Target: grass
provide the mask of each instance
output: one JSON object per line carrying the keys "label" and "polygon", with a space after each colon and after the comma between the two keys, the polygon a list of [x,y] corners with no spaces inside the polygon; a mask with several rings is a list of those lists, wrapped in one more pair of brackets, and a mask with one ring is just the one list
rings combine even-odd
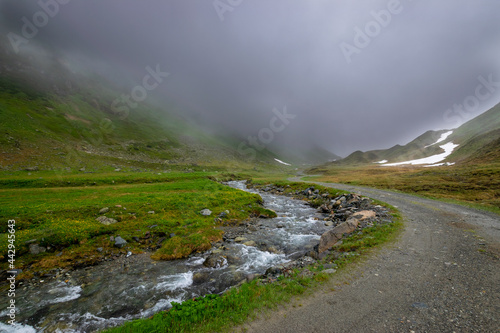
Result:
{"label": "grass", "polygon": [[[148,332],[201,332],[230,331],[234,326],[242,324],[253,318],[260,312],[289,303],[291,299],[312,292],[320,285],[329,280],[329,275],[321,272],[324,264],[333,263],[341,270],[369,254],[375,247],[394,240],[402,229],[402,222],[394,207],[390,207],[395,219],[394,223],[373,226],[343,239],[342,244],[334,249],[334,253],[322,261],[307,268],[316,274],[310,277],[301,275],[297,269],[291,275],[286,277],[281,276],[275,283],[262,283],[256,280],[231,289],[222,295],[208,295],[185,301],[181,303],[174,303],[171,310],[158,313],[151,317],[127,322],[122,326],[109,329],[104,332],[109,333]],[[281,181],[275,184],[286,187],[287,191],[305,190],[309,185],[302,183],[292,183]],[[322,192],[337,193],[344,191],[318,186],[314,186]],[[268,174],[262,178],[269,179]],[[263,181],[256,183],[268,183]]]}
{"label": "grass", "polygon": [[500,213],[500,163],[488,163],[487,164],[459,165],[428,168],[418,167],[374,167],[370,166],[352,167],[331,167],[327,169],[311,170],[311,173],[321,172],[322,176],[312,177],[318,181],[351,184],[393,190],[451,202],[464,204],[473,207]]}
{"label": "grass", "polygon": [[[265,214],[272,216],[273,212],[262,208],[260,196],[232,189],[208,179],[209,173],[171,173],[167,175],[147,174],[134,175],[81,175],[60,179],[49,179],[48,184],[64,183],[65,186],[51,187],[44,183],[31,182],[20,177],[10,185],[5,180],[0,191],[0,219],[5,222],[0,225],[0,256],[4,259],[1,265],[2,270],[7,267],[6,256],[8,247],[7,220],[16,219],[16,268],[24,269],[20,279],[43,274],[55,267],[80,266],[96,263],[105,258],[124,251],[141,252],[152,249],[154,259],[170,259],[183,258],[194,252],[208,250],[212,243],[222,238],[222,231],[215,228],[220,224],[245,219],[252,215]],[[124,250],[115,248],[109,237],[118,235],[129,242]],[[36,255],[30,254],[29,247],[32,242],[47,248],[47,252]],[[119,221],[110,225],[104,225],[95,220],[101,214]],[[211,216],[201,216],[200,211],[207,208],[213,212]],[[227,209],[230,213],[223,219],[216,219],[219,214]],[[110,212],[102,214],[98,211],[107,206]],[[70,186],[74,182],[78,186]]]}

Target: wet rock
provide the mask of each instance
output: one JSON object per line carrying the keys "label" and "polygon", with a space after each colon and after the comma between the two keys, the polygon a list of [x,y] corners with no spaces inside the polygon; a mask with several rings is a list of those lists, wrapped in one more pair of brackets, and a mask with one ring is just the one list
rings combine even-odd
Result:
{"label": "wet rock", "polygon": [[118,236],[113,240],[115,241],[114,246],[120,248],[124,247],[127,243],[128,242],[119,236]]}
{"label": "wet rock", "polygon": [[251,241],[244,242],[243,244],[247,246],[251,246],[255,247],[257,246],[256,242],[251,240]]}
{"label": "wet rock", "polygon": [[106,207],[102,208],[99,212],[99,214],[104,214],[108,212],[109,212],[110,208],[109,210],[109,207]]}
{"label": "wet rock", "polygon": [[209,277],[209,273],[206,271],[202,272],[197,272],[193,274],[193,285],[198,285],[208,281]]}
{"label": "wet rock", "polygon": [[207,257],[203,264],[205,267],[214,268],[220,268],[226,265],[227,265],[227,259],[221,255],[217,254],[212,254],[208,257]]}
{"label": "wet rock", "polygon": [[204,209],[200,211],[200,214],[204,216],[210,216],[212,213],[212,211],[208,209]]}
{"label": "wet rock", "polygon": [[32,244],[29,246],[29,250],[31,254],[36,255],[40,254],[41,253],[46,252],[46,248],[44,247],[39,246],[39,244]]}
{"label": "wet rock", "polygon": [[96,220],[105,225],[108,225],[113,224],[118,222],[118,221],[112,218],[109,218],[105,216],[101,216],[96,219]]}

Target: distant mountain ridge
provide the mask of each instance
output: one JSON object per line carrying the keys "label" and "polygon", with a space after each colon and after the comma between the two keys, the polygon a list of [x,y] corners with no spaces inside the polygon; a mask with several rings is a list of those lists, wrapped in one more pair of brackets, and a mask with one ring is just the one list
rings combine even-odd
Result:
{"label": "distant mountain ridge", "polygon": [[[496,106],[462,125],[456,129],[452,130],[427,131],[406,145],[396,145],[388,149],[373,150],[365,152],[359,151],[354,152],[345,158],[324,165],[363,165],[377,163],[381,165],[395,163],[401,163],[426,158],[444,153],[444,149],[440,146],[454,144],[459,146],[448,156],[442,162],[451,163],[461,163],[476,162],[487,159],[494,160],[500,158],[500,103]],[[449,134],[444,140],[437,142],[444,134]]]}

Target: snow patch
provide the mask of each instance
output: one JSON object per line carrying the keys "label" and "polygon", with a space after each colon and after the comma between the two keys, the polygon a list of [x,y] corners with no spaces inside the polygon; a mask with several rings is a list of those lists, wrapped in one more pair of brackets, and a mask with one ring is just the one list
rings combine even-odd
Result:
{"label": "snow patch", "polygon": [[284,162],[276,158],[274,158],[274,160],[282,164],[290,166],[291,164]]}
{"label": "snow patch", "polygon": [[383,164],[388,162],[388,160],[380,160],[382,161],[372,162],[374,163]]}
{"label": "snow patch", "polygon": [[426,148],[436,144],[445,140],[453,133],[453,131],[450,131],[443,133],[438,140],[434,143],[430,145],[425,146],[424,148]]}
{"label": "snow patch", "polygon": [[386,166],[396,166],[409,164],[413,165],[426,164],[434,164],[438,163],[442,161],[453,152],[455,148],[459,146],[458,144],[454,144],[453,142],[450,142],[440,146],[445,152],[440,154],[438,154],[424,158],[413,160],[403,162],[383,164],[381,165]]}

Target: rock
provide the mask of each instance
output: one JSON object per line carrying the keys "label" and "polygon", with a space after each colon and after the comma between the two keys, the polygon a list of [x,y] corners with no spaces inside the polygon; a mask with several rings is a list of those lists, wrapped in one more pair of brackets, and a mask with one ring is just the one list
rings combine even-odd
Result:
{"label": "rock", "polygon": [[327,270],[323,270],[322,273],[331,274],[335,273],[337,271],[334,269],[325,269]]}
{"label": "rock", "polygon": [[206,270],[205,272],[197,272],[193,274],[193,285],[198,285],[203,283],[207,281],[209,277],[209,274]]}
{"label": "rock", "polygon": [[370,218],[375,218],[376,216],[376,212],[374,211],[368,210],[364,210],[354,213],[351,217],[351,218],[355,218],[359,220],[359,221],[363,221]]}
{"label": "rock", "polygon": [[108,225],[113,224],[118,222],[118,221],[112,218],[109,218],[105,216],[101,216],[96,219],[96,220],[105,225]]}
{"label": "rock", "polygon": [[318,247],[318,253],[321,253],[331,248],[346,234],[352,233],[357,227],[359,223],[359,219],[352,217],[345,222],[326,232],[321,236],[320,241]]}
{"label": "rock", "polygon": [[39,244],[32,244],[29,246],[29,250],[31,254],[36,255],[40,254],[41,253],[46,252],[46,248],[44,247],[39,246]]}
{"label": "rock", "polygon": [[243,245],[256,247],[257,246],[256,242],[251,240],[251,241],[244,242]]}
{"label": "rock", "polygon": [[148,211],[148,214],[155,214],[155,211]]}
{"label": "rock", "polygon": [[115,172],[119,172],[122,170],[119,168],[114,169]]}
{"label": "rock", "polygon": [[97,248],[96,249],[97,252],[102,252],[103,250],[103,248],[101,247],[99,247]]}
{"label": "rock", "polygon": [[131,256],[132,254],[132,252],[130,251],[128,251],[126,256],[127,258]]}
{"label": "rock", "polygon": [[213,212],[208,209],[204,209],[200,211],[200,214],[204,216],[210,216],[212,213]]}
{"label": "rock", "polygon": [[115,238],[115,241],[114,246],[119,247],[117,248],[121,248],[124,247],[127,243],[127,241],[122,238],[119,236]]}
{"label": "rock", "polygon": [[79,171],[84,172],[85,171],[85,167],[83,167],[79,169]]}
{"label": "rock", "polygon": [[327,221],[327,223],[326,221],[324,225],[327,226],[333,226],[334,223],[331,221]]}
{"label": "rock", "polygon": [[207,257],[203,264],[205,267],[216,268],[220,268],[226,265],[227,265],[227,259],[222,256],[223,255],[216,254],[212,254],[208,257]]}
{"label": "rock", "polygon": [[33,166],[35,167],[29,167],[24,170],[26,171],[39,171],[39,167],[37,166]]}
{"label": "rock", "polygon": [[320,208],[319,206],[317,210],[322,213],[329,213],[330,211],[329,207],[325,204],[321,205]]}
{"label": "rock", "polygon": [[246,238],[240,236],[238,237],[237,237],[233,240],[236,242],[243,242],[247,240]]}
{"label": "rock", "polygon": [[228,214],[228,212],[227,214],[225,210],[224,212],[222,212],[217,216],[220,218],[226,218]]}
{"label": "rock", "polygon": [[109,207],[106,207],[102,208],[99,212],[99,214],[104,214],[108,212],[109,212]]}

